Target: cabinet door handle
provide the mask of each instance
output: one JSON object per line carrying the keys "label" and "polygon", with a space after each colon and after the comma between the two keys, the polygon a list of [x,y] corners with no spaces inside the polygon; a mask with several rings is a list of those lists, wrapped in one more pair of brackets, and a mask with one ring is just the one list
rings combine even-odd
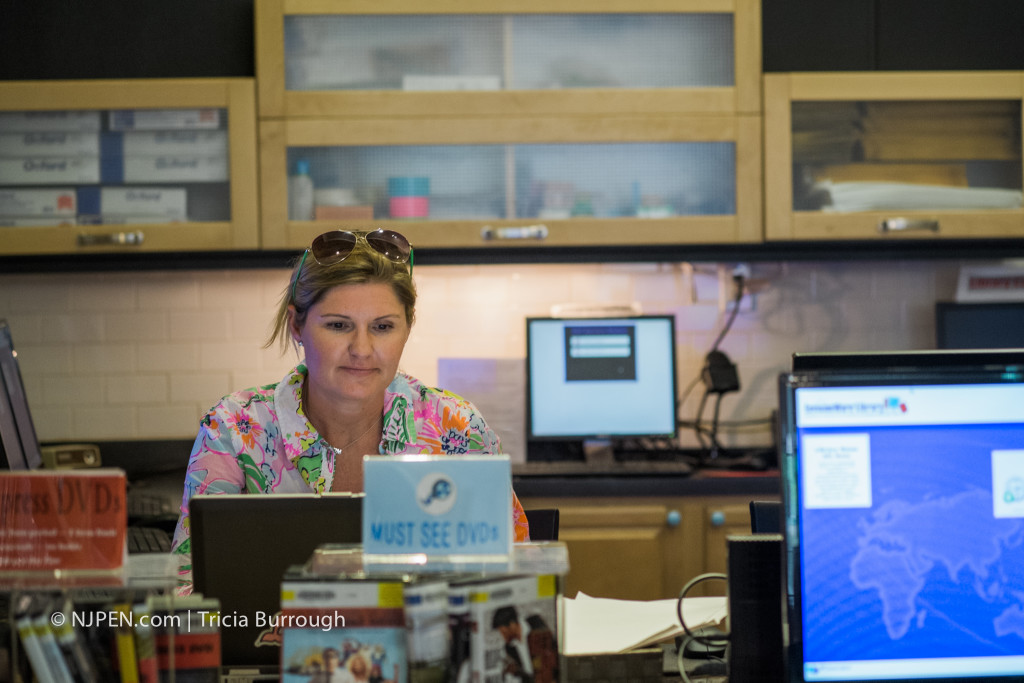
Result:
{"label": "cabinet door handle", "polygon": [[77,237],[77,243],[79,247],[98,246],[137,246],[141,245],[144,239],[144,233],[140,231],[133,232],[123,232],[103,234],[79,234]]}
{"label": "cabinet door handle", "polygon": [[939,221],[934,219],[910,219],[899,217],[881,220],[878,225],[878,231],[884,234],[894,232],[927,231],[938,233],[940,229]]}
{"label": "cabinet door handle", "polygon": [[501,227],[495,228],[488,225],[484,226],[481,230],[481,236],[484,241],[498,240],[542,240],[548,237],[548,227],[543,224],[532,225],[513,227]]}
{"label": "cabinet door handle", "polygon": [[670,510],[666,516],[666,525],[673,528],[678,526],[681,522],[681,514],[676,510]]}

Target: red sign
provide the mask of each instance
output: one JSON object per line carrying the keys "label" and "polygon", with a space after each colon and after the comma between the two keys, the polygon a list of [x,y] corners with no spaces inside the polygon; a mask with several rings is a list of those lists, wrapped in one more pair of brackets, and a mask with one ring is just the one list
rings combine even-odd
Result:
{"label": "red sign", "polygon": [[121,569],[124,560],[127,517],[126,508],[126,479],[123,471],[111,469],[90,470],[0,472],[0,573],[78,570],[94,571]]}

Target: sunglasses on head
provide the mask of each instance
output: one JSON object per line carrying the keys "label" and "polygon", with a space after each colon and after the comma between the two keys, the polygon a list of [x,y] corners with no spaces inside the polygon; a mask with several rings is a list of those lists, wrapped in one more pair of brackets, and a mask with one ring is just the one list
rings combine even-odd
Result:
{"label": "sunglasses on head", "polygon": [[394,230],[378,229],[367,233],[356,233],[344,230],[335,230],[324,233],[315,238],[308,249],[304,251],[296,271],[292,286],[291,299],[295,300],[295,291],[306,257],[311,256],[320,266],[330,266],[345,260],[352,252],[360,241],[365,242],[368,246],[394,263],[408,263],[411,277],[413,268],[413,249],[407,238]]}

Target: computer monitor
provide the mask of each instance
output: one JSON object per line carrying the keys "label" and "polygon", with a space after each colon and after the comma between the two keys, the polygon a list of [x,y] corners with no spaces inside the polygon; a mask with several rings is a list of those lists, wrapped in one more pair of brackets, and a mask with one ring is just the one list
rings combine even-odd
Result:
{"label": "computer monitor", "polygon": [[784,508],[784,575],[789,637],[787,679],[788,683],[874,681],[996,681],[1024,675],[1024,443],[1024,351],[1000,366],[856,367],[796,371],[780,376],[779,434]]}
{"label": "computer monitor", "polygon": [[938,349],[1024,349],[1024,301],[975,303],[957,302],[937,302],[935,310],[936,344]]}
{"label": "computer monitor", "polygon": [[6,320],[0,318],[0,469],[20,470],[40,468],[42,462],[40,448],[25,391],[9,326]]}
{"label": "computer monitor", "polygon": [[277,667],[280,655],[280,634],[271,627],[279,624],[281,579],[288,567],[306,563],[319,546],[327,544],[360,544],[362,537],[362,494],[327,493],[319,496],[303,494],[254,495],[236,494],[200,495],[192,497],[189,503],[194,590],[220,601],[221,613],[235,617],[232,626],[221,630],[221,662],[226,667]]}
{"label": "computer monitor", "polygon": [[651,315],[608,318],[530,318],[526,319],[527,413],[527,441],[615,439],[633,437],[673,437],[677,430],[676,354],[674,315]]}

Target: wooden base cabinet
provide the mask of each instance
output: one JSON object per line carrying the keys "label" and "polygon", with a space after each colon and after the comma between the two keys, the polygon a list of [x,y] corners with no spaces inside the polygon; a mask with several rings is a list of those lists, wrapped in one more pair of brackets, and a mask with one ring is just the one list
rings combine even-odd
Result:
{"label": "wooden base cabinet", "polygon": [[[702,573],[726,571],[726,537],[731,534],[749,533],[749,498],[732,496],[712,497],[650,498],[522,498],[524,509],[557,507],[560,512],[559,540],[567,544],[571,568],[564,584],[565,595],[574,597],[578,591],[594,597],[638,600],[675,598],[687,582]],[[725,591],[725,581],[707,581],[695,587],[688,595],[722,595]],[[759,495],[758,500],[773,498]]]}

